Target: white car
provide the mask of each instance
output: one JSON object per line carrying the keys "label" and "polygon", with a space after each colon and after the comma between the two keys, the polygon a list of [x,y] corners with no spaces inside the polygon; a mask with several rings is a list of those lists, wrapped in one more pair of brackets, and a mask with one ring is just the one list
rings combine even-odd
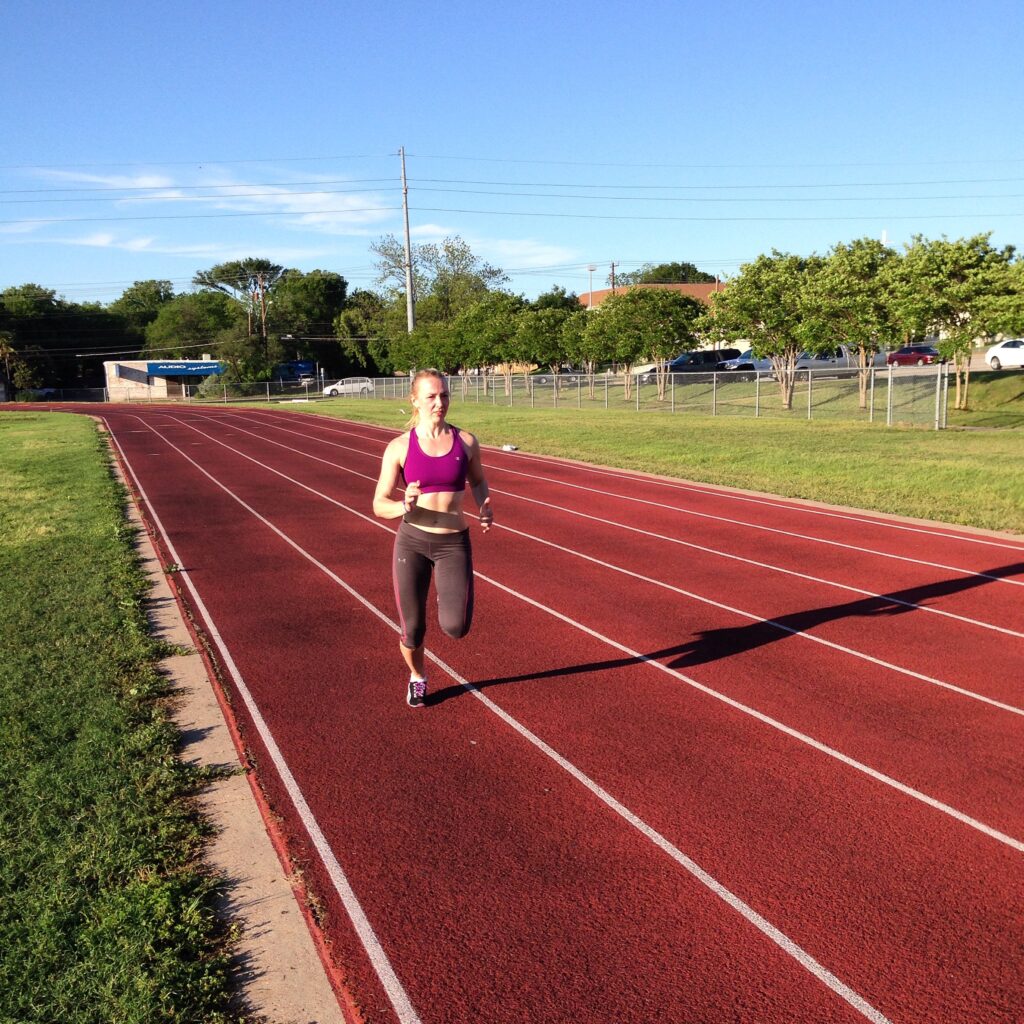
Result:
{"label": "white car", "polygon": [[350,377],[339,380],[324,387],[323,394],[328,397],[349,396],[365,396],[374,394],[375,388],[373,381],[366,377]]}
{"label": "white car", "polygon": [[1005,367],[1024,367],[1024,338],[1011,338],[1003,341],[989,348],[985,355],[985,362],[994,370],[999,370]]}

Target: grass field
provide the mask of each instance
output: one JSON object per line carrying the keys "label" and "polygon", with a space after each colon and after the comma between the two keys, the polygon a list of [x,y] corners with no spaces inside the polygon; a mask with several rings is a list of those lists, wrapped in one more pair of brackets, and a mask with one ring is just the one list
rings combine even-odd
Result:
{"label": "grass field", "polygon": [[205,829],[189,801],[203,777],[176,760],[177,735],[165,715],[164,683],[154,662],[163,652],[149,639],[142,603],[147,585],[137,567],[123,513],[123,498],[91,419],[26,413],[0,416],[0,756],[0,1020],[15,1022],[213,1022],[239,1019],[227,1011],[226,934],[214,915],[215,883],[196,864]]}

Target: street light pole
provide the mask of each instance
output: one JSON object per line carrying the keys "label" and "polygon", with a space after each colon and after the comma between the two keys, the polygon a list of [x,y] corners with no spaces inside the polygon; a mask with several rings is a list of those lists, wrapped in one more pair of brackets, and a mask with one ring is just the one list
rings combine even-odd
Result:
{"label": "street light pole", "polygon": [[588,265],[589,280],[588,293],[588,299],[587,308],[591,310],[593,305],[592,300],[592,279],[593,273],[596,269],[595,265]]}
{"label": "street light pole", "polygon": [[402,189],[403,201],[406,295],[407,317],[407,331],[411,334],[415,328],[415,299],[409,221],[408,204],[408,190],[406,178],[405,155],[404,146],[400,148]]}

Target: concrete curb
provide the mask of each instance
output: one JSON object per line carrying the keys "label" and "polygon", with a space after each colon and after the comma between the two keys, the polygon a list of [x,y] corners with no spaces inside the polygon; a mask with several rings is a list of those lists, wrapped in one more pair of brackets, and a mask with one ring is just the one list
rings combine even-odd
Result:
{"label": "concrete curb", "polygon": [[239,1003],[257,1018],[287,1024],[351,1024],[356,1014],[344,1012],[311,933],[300,887],[289,879],[271,839],[242,762],[203,657],[196,648],[134,498],[129,506],[129,519],[139,527],[136,543],[142,567],[153,585],[146,607],[154,636],[189,652],[164,659],[159,666],[169,679],[176,699],[173,717],[182,733],[181,757],[188,763],[237,770],[209,785],[199,797],[201,810],[217,831],[205,850],[208,867],[225,880],[224,915],[241,931],[231,969]]}

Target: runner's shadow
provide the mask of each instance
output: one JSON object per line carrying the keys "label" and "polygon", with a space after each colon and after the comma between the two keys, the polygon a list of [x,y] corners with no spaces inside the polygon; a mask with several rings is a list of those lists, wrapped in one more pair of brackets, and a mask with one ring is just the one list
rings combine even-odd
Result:
{"label": "runner's shadow", "polygon": [[[474,682],[472,686],[482,691],[492,687],[531,680],[562,679],[575,675],[619,669],[657,660],[674,669],[682,669],[723,659],[762,647],[829,622],[860,617],[865,623],[914,611],[914,605],[926,606],[929,601],[974,589],[1001,579],[1024,574],[1024,561],[978,573],[903,589],[882,595],[866,597],[819,608],[810,609],[740,626],[702,631],[683,643],[649,652],[638,657],[626,656],[514,675],[508,675]],[[469,692],[463,687],[455,684],[436,691],[428,697],[427,706],[436,705]]]}

